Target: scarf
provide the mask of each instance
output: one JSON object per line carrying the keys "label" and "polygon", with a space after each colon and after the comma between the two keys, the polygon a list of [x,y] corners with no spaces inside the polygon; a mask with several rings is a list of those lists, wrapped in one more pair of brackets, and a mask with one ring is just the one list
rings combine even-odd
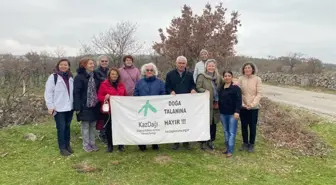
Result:
{"label": "scarf", "polygon": [[96,88],[95,79],[94,81],[94,76],[93,72],[88,72],[89,78],[88,84],[87,97],[87,107],[95,107],[98,102]]}
{"label": "scarf", "polygon": [[70,94],[70,90],[69,77],[69,73],[67,72],[63,72],[59,71],[58,73],[63,79],[66,85],[68,92],[69,96]]}
{"label": "scarf", "polygon": [[213,89],[213,93],[214,91],[213,97],[214,101],[218,102],[219,98],[218,92],[217,89],[217,84],[218,86],[217,81],[217,75],[214,74],[216,73],[207,73],[205,74],[210,80],[211,78],[211,82]]}
{"label": "scarf", "polygon": [[113,88],[114,87],[117,91],[118,83],[117,81],[112,82],[111,80],[110,83]]}

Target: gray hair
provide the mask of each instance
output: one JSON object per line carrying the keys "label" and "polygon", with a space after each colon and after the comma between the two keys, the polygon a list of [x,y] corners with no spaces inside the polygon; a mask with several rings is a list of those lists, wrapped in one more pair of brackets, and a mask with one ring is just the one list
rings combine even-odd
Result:
{"label": "gray hair", "polygon": [[188,62],[186,57],[184,56],[178,56],[176,60],[176,62],[180,60],[182,60]]}
{"label": "gray hair", "polygon": [[207,67],[210,63],[214,63],[216,66],[215,70],[215,74],[219,76],[219,74],[217,66],[217,61],[214,59],[208,59],[205,64],[205,72],[207,72]]}
{"label": "gray hair", "polygon": [[144,64],[141,68],[141,76],[144,77],[145,77],[146,69],[148,66],[151,66],[153,69],[155,77],[156,76],[158,76],[158,72],[159,73],[157,68],[155,64],[153,63],[146,63],[148,64]]}
{"label": "gray hair", "polygon": [[100,62],[102,58],[107,58],[109,60],[108,56],[104,55],[99,55],[101,56],[98,56],[96,61],[98,66],[99,66]]}
{"label": "gray hair", "polygon": [[200,55],[205,52],[206,53],[208,54],[208,51],[206,49],[202,49],[200,52]]}

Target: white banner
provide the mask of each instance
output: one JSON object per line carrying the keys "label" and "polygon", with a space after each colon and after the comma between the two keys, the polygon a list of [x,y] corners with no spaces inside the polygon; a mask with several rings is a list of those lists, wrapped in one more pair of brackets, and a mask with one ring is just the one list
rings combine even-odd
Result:
{"label": "white banner", "polygon": [[147,96],[137,97],[115,96],[111,97],[112,126],[113,144],[118,145],[122,144],[127,145],[154,144],[200,141],[205,141],[210,139],[209,100],[209,93],[200,93],[198,94],[185,94],[175,95]]}

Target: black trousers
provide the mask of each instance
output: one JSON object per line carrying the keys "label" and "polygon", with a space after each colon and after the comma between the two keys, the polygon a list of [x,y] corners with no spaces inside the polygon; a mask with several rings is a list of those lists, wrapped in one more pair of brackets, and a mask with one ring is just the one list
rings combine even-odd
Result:
{"label": "black trousers", "polygon": [[[142,150],[146,150],[147,149],[146,145],[138,145],[139,149]],[[158,149],[159,146],[157,144],[153,144],[152,147],[154,149]]]}
{"label": "black trousers", "polygon": [[215,141],[216,137],[217,124],[215,122],[214,124],[214,120],[213,122],[210,126],[210,139],[211,141]]}
{"label": "black trousers", "polygon": [[240,112],[241,128],[243,140],[244,145],[245,144],[253,144],[255,143],[256,133],[256,128],[258,120],[258,116],[259,110],[257,109],[253,109],[249,110],[245,109],[242,109]]}
{"label": "black trousers", "polygon": [[[215,141],[216,137],[217,125],[214,120],[214,119],[213,117],[212,122],[210,125],[210,141]],[[200,141],[200,143],[204,143],[207,141]]]}
{"label": "black trousers", "polygon": [[[108,115],[107,115],[105,116],[104,117],[104,124],[106,124],[105,129],[105,133],[107,138],[107,142],[108,146],[113,147],[112,134],[112,121],[110,116],[110,119]],[[118,146],[122,146],[124,145],[120,145]]]}

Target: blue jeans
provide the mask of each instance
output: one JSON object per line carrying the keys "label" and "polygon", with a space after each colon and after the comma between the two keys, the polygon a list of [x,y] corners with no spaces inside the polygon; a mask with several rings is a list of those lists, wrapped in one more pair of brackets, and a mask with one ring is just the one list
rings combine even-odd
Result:
{"label": "blue jeans", "polygon": [[227,115],[221,114],[220,117],[221,120],[224,133],[225,140],[225,144],[227,148],[227,152],[232,154],[234,150],[236,133],[237,129],[237,122],[238,122],[234,117],[233,115]]}
{"label": "blue jeans", "polygon": [[70,145],[70,126],[73,116],[73,111],[69,111],[67,112],[57,112],[54,118],[56,122],[57,134],[58,143],[59,147],[60,150],[67,149]]}

